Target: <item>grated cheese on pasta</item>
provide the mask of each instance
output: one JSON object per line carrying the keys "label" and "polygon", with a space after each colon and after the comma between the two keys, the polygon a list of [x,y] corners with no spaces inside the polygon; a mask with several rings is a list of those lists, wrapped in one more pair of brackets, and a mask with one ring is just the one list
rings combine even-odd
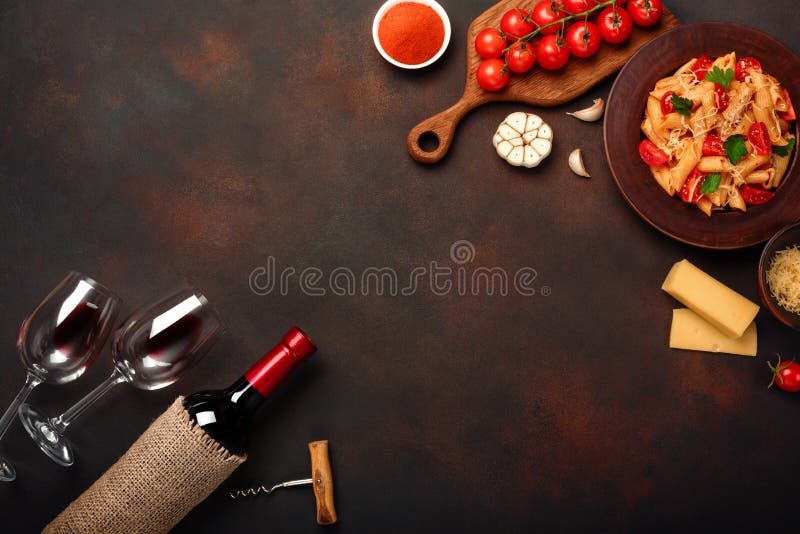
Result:
{"label": "grated cheese on pasta", "polygon": [[[695,204],[709,216],[712,209],[734,209],[747,212],[747,204],[739,188],[749,183],[773,191],[787,172],[789,158],[777,158],[773,155],[765,162],[761,156],[756,159],[739,159],[735,165],[728,154],[704,155],[701,148],[710,134],[719,137],[724,144],[733,135],[746,136],[753,124],[764,123],[773,145],[785,145],[793,138],[792,125],[778,119],[778,111],[786,108],[783,89],[778,80],[769,74],[754,70],[747,74],[745,81],[732,80],[724,90],[729,99],[725,110],[717,109],[721,98],[711,80],[697,78],[691,68],[698,58],[693,58],[671,75],[659,79],[648,96],[641,128],[645,137],[667,156],[667,162],[651,167],[651,174],[669,195],[674,196],[692,173],[702,168],[701,176],[716,172],[722,175],[718,192],[708,192]],[[664,112],[664,97],[669,93],[691,101],[693,111],[682,110]],[[729,72],[736,63],[736,52],[731,52],[713,60],[713,66]],[[751,179],[752,173],[760,173]],[[718,158],[727,155],[727,160]]]}
{"label": "grated cheese on pasta", "polygon": [[771,261],[766,274],[766,278],[772,295],[780,306],[791,313],[800,314],[800,249],[797,244],[777,252]]}

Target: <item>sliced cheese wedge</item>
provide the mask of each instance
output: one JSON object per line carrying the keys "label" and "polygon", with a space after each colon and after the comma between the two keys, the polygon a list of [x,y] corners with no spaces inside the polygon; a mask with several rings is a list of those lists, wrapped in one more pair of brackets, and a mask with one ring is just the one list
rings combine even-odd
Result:
{"label": "sliced cheese wedge", "polygon": [[702,351],[709,352],[734,354],[746,356],[755,356],[757,352],[757,334],[755,322],[751,322],[742,336],[736,339],[731,339],[690,309],[689,308],[673,309],[673,316],[669,344],[670,348]]}
{"label": "sliced cheese wedge", "polygon": [[709,322],[728,337],[739,338],[753,321],[759,310],[759,306],[723,284],[684,259],[673,266],[662,285],[662,289]]}

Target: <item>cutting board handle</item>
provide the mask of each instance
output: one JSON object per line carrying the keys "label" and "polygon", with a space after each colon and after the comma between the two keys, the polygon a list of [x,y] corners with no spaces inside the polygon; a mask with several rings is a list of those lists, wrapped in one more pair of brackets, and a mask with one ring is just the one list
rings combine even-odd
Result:
{"label": "cutting board handle", "polygon": [[[407,149],[412,158],[421,163],[435,163],[442,159],[449,149],[452,143],[456,127],[462,118],[475,107],[481,103],[477,99],[469,98],[465,94],[458,102],[446,110],[423,121],[410,130],[407,139]],[[438,143],[435,149],[428,151],[424,150],[419,143],[422,137],[433,135]]]}

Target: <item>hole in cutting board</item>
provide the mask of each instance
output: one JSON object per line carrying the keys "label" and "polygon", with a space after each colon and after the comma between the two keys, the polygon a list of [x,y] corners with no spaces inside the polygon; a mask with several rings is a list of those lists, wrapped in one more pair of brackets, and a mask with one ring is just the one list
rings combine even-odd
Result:
{"label": "hole in cutting board", "polygon": [[425,152],[433,152],[438,148],[440,143],[438,135],[432,131],[428,131],[421,134],[418,140],[418,144],[421,150]]}

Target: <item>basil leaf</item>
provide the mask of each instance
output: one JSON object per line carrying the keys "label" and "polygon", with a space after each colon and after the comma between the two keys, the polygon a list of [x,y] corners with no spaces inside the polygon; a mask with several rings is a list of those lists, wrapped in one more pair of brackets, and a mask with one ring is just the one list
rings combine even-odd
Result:
{"label": "basil leaf", "polygon": [[794,147],[796,142],[795,138],[788,139],[788,144],[783,146],[779,146],[775,145],[772,146],[772,152],[781,157],[786,157],[790,155]]}
{"label": "basil leaf", "polygon": [[700,188],[700,192],[703,194],[709,194],[715,192],[718,188],[722,177],[720,173],[714,173],[706,176]]}
{"label": "basil leaf", "polygon": [[713,69],[705,74],[705,80],[719,84],[727,91],[730,83],[735,76],[735,72],[731,69],[727,69],[724,71],[717,66],[714,66]]}
{"label": "basil leaf", "polygon": [[671,97],[671,101],[673,105],[675,112],[685,116],[691,116],[694,103],[691,99],[681,97],[674,93]]}
{"label": "basil leaf", "polygon": [[735,165],[749,154],[744,140],[744,136],[740,134],[736,134],[730,136],[723,144],[723,148],[731,163]]}

